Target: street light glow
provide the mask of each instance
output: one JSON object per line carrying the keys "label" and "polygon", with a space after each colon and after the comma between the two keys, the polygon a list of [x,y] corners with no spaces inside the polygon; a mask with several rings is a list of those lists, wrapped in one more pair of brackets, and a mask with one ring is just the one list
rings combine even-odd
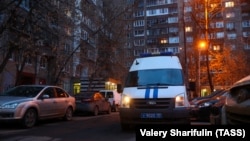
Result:
{"label": "street light glow", "polygon": [[199,48],[201,49],[205,49],[206,47],[206,42],[205,41],[201,41],[199,44]]}

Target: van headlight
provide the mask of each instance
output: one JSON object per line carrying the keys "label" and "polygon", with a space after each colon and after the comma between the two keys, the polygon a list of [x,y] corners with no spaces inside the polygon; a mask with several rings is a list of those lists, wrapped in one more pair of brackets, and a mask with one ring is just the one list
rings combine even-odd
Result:
{"label": "van headlight", "polygon": [[185,99],[184,94],[179,94],[181,95],[177,95],[175,98],[175,107],[183,107],[185,102]]}
{"label": "van headlight", "polygon": [[130,104],[131,98],[130,97],[126,95],[122,95],[122,102],[121,107],[124,108],[130,108]]}

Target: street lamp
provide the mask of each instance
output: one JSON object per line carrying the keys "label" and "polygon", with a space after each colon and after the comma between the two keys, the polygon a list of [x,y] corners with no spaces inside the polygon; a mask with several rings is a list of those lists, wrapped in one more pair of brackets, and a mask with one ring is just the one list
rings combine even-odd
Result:
{"label": "street lamp", "polygon": [[201,66],[200,65],[201,61],[200,57],[201,59],[201,50],[204,50],[206,47],[206,42],[204,41],[200,41],[198,49],[198,95],[200,98],[201,94],[201,80],[200,82],[201,76]]}

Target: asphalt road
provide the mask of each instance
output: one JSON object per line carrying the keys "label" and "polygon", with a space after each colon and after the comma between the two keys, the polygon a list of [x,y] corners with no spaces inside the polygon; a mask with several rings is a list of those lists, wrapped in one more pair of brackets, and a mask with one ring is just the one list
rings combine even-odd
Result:
{"label": "asphalt road", "polygon": [[[119,120],[119,116],[118,112],[114,112],[109,115],[104,114],[96,116],[80,115],[75,116],[73,120],[68,122],[60,120],[53,120],[43,121],[36,126],[30,129],[24,129],[20,128],[15,124],[0,124],[0,141],[86,141],[100,141],[104,140],[111,141],[135,141],[136,136],[135,135],[135,131],[133,130],[125,132],[121,130]],[[192,122],[192,125],[209,125],[209,123],[205,122]]]}

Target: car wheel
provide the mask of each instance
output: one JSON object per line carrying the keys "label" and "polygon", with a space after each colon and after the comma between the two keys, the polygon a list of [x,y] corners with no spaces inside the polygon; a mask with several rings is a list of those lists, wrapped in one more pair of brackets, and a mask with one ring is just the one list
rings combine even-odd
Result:
{"label": "car wheel", "polygon": [[95,106],[93,113],[94,116],[97,116],[99,114],[99,110],[97,106]]}
{"label": "car wheel", "polygon": [[73,109],[70,107],[68,107],[65,114],[64,118],[67,122],[68,121],[72,120],[73,114]]}
{"label": "car wheel", "polygon": [[35,125],[37,121],[37,113],[35,109],[28,109],[24,115],[22,119],[21,123],[24,128],[30,128],[34,126],[35,126]]}

